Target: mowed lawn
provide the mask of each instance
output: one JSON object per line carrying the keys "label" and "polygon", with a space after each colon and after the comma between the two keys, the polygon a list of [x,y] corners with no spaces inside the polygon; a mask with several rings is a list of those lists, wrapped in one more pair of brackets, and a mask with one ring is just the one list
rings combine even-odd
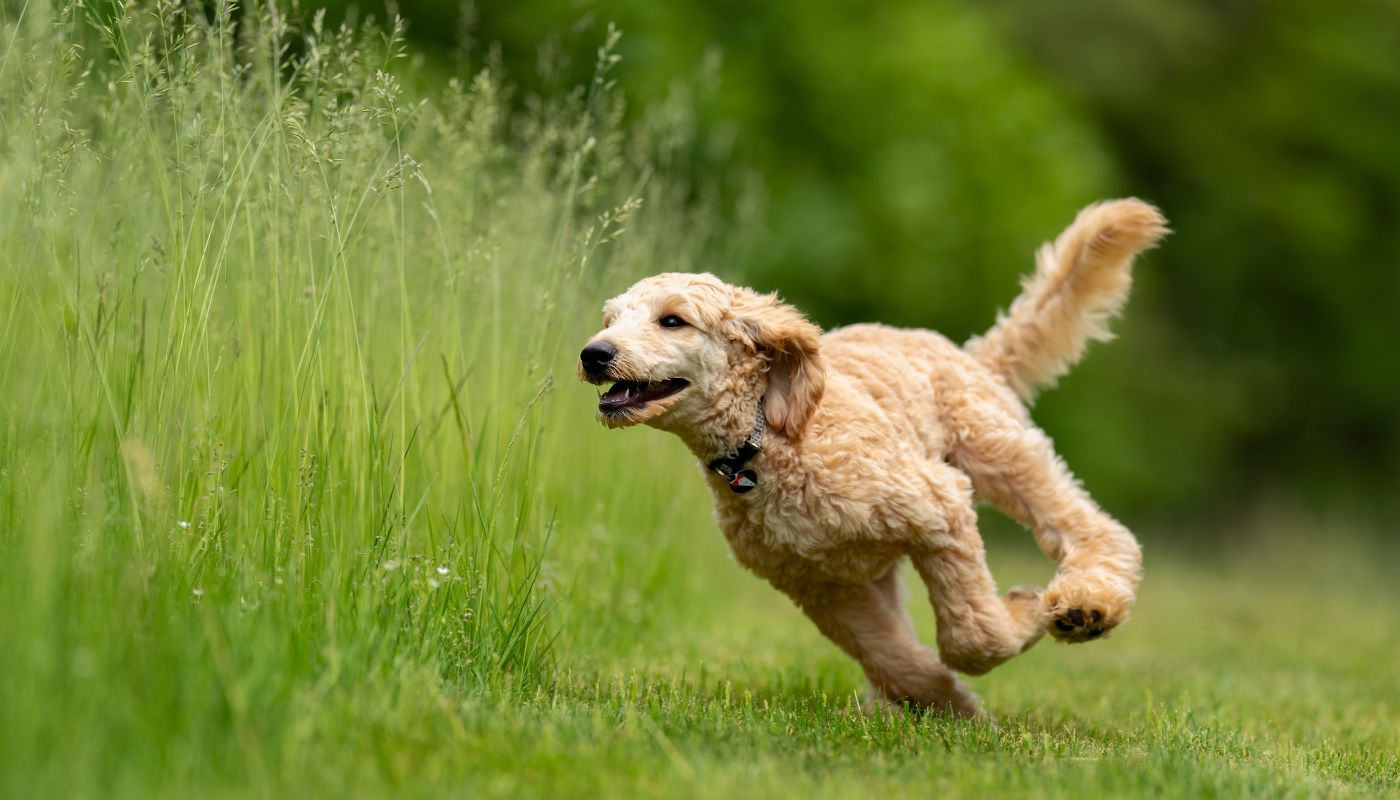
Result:
{"label": "mowed lawn", "polygon": [[[648,607],[629,636],[628,625],[606,620],[607,636],[590,636],[587,619],[572,619],[577,644],[561,643],[561,684],[524,701],[474,701],[441,717],[447,737],[427,750],[400,753],[407,784],[422,769],[452,772],[486,793],[588,796],[1021,796],[1076,797],[1161,795],[1190,797],[1383,796],[1400,792],[1400,594],[1380,561],[1368,561],[1364,550],[1264,542],[1210,559],[1149,552],[1148,575],[1134,620],[1106,641],[1073,647],[1048,641],[974,682],[996,720],[991,725],[909,716],[866,717],[856,709],[862,687],[856,667],[823,641],[784,599],[721,558],[696,557],[670,599]],[[993,542],[999,574],[1018,580],[1045,576],[1050,566],[1005,534]],[[927,636],[933,623],[913,584],[909,599]]]}

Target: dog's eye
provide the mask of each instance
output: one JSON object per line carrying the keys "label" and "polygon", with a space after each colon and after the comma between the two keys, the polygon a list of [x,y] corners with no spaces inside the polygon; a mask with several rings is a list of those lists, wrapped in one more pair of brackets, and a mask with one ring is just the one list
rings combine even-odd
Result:
{"label": "dog's eye", "polygon": [[687,323],[681,318],[675,315],[667,315],[662,317],[658,321],[659,325],[666,328],[678,328],[686,326]]}

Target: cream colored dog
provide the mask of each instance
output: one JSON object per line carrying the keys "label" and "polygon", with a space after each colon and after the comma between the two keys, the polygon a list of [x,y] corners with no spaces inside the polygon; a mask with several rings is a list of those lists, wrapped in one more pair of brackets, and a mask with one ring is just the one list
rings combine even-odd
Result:
{"label": "cream colored dog", "polygon": [[[579,371],[587,382],[613,384],[599,399],[598,418],[610,428],[644,423],[677,434],[707,468],[719,523],[738,561],[788,595],[828,638],[860,663],[872,686],[870,701],[877,706],[892,702],[968,715],[979,714],[977,698],[951,671],[980,675],[1032,646],[1045,631],[1066,642],[1094,640],[1127,619],[1140,576],[1141,550],[1130,532],[1096,505],[1028,416],[1027,405],[1080,358],[1089,340],[1109,338],[1104,324],[1127,300],[1133,258],[1168,232],[1156,208],[1131,198],[1089,206],[1054,243],[1043,246],[1022,294],[986,335],[960,347],[937,333],[861,324],[824,333],[790,305],[704,274],[663,274],[643,280],[604,305],[604,328],[582,350]],[[1040,548],[1059,564],[1046,590],[1017,588],[1001,596],[986,564],[973,499],[985,500],[1033,530]],[[903,607],[897,566],[907,555],[925,583],[936,614],[938,654],[920,644]]]}

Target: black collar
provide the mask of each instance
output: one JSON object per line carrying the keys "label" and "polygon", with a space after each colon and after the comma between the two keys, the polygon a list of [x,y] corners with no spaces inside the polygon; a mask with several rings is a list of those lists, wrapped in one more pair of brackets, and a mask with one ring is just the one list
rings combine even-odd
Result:
{"label": "black collar", "polygon": [[761,399],[756,414],[755,427],[748,437],[736,448],[728,454],[715,459],[708,464],[707,468],[723,477],[727,480],[732,491],[736,493],[745,493],[756,487],[758,475],[754,469],[743,468],[747,462],[760,452],[762,439],[767,424]]}

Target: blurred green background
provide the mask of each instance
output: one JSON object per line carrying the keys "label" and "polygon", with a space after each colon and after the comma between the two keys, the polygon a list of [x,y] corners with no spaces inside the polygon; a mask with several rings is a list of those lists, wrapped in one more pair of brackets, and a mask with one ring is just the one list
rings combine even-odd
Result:
{"label": "blurred green background", "polygon": [[1138,519],[1217,519],[1281,508],[1394,521],[1400,462],[1400,357],[1394,351],[1400,330],[1400,5],[1390,0],[1326,3],[1304,0],[1091,3],[1084,0],[892,0],[882,3],[702,0],[520,0],[468,3],[409,0],[388,7],[340,7],[353,16],[403,14],[417,47],[440,57],[424,74],[466,73],[499,59],[518,86],[517,103],[587,81],[608,22],[623,30],[617,78],[633,104],[628,115],[680,94],[699,109],[701,131],[688,166],[698,195],[711,195],[750,232],[713,259],[714,272],[783,294],[827,327],[866,320],[936,328],[959,340],[985,329],[1013,296],[1039,242],[1054,236],[1088,201],[1132,194],[1161,204],[1177,233],[1145,261],[1117,343],[1099,348],[1035,412],[1073,466],[1110,508]]}

